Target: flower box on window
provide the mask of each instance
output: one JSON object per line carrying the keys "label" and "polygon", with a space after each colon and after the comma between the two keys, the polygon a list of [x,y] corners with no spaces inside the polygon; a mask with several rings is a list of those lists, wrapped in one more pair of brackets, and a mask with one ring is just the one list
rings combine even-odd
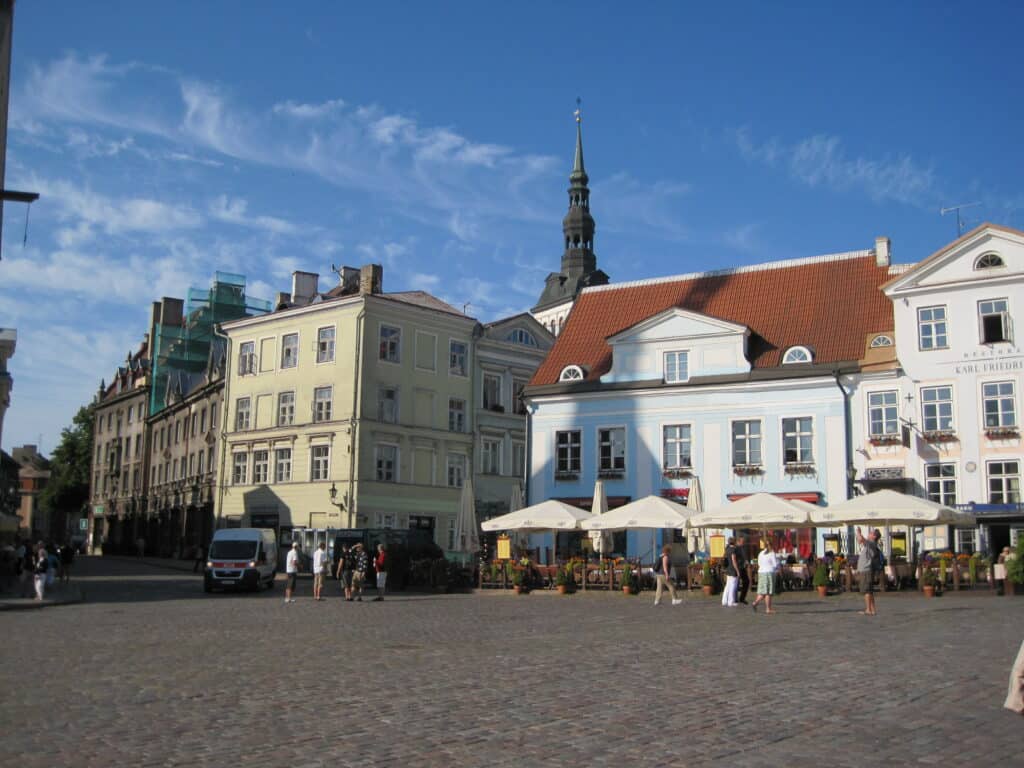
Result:
{"label": "flower box on window", "polygon": [[785,473],[793,475],[812,474],[816,473],[816,467],[814,463],[800,463],[795,462],[791,463],[787,463],[784,468]]}
{"label": "flower box on window", "polygon": [[663,471],[663,477],[667,479],[679,479],[692,477],[693,473],[692,469],[687,467],[677,467],[673,468],[665,468]]}
{"label": "flower box on window", "polygon": [[764,470],[762,466],[758,464],[741,464],[737,465],[733,465],[733,473],[737,475],[744,476],[759,475],[764,473]]}
{"label": "flower box on window", "polygon": [[622,479],[625,473],[621,470],[602,469],[598,471],[598,479]]}
{"label": "flower box on window", "polygon": [[1019,428],[1011,426],[1009,427],[1004,427],[990,428],[985,430],[985,435],[990,439],[1007,439],[1018,438],[1020,435]]}
{"label": "flower box on window", "polygon": [[556,471],[554,478],[557,481],[574,481],[578,479],[578,472],[562,471]]}
{"label": "flower box on window", "polygon": [[869,438],[869,443],[875,446],[884,446],[899,445],[902,443],[902,439],[899,435],[893,434],[886,434],[884,435],[871,435]]}
{"label": "flower box on window", "polygon": [[923,437],[926,442],[933,443],[943,443],[954,442],[958,440],[955,432],[951,430],[932,430],[923,432]]}

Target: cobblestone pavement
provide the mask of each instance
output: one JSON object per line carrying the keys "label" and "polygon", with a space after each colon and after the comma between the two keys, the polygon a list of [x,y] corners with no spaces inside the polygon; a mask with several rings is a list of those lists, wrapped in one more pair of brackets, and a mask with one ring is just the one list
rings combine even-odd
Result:
{"label": "cobblestone pavement", "polygon": [[906,765],[950,763],[1020,765],[1024,719],[1001,708],[1010,668],[1024,633],[1024,600],[978,593],[927,600],[913,594],[880,596],[878,618],[859,616],[856,595],[820,600],[804,592],[783,595],[774,616],[725,607],[692,593],[682,606],[652,606],[649,592],[633,598],[617,594],[394,595],[380,603],[343,603],[333,583],[324,602],[310,600],[310,581],[300,582],[298,603],[284,605],[280,588],[257,595],[204,595],[199,577],[128,561],[82,558],[77,574],[88,602],[39,611],[3,613],[4,663],[0,669],[0,764],[20,766],[347,766],[669,766]]}

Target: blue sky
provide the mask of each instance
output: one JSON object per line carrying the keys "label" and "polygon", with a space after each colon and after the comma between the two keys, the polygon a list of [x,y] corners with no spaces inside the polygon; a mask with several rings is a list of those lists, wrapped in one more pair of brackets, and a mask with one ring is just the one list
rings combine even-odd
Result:
{"label": "blue sky", "polygon": [[385,290],[427,289],[485,321],[524,310],[537,301],[546,273],[558,268],[577,95],[583,99],[585,149],[599,265],[616,281],[868,248],[879,234],[892,237],[895,261],[917,261],[956,237],[955,221],[939,207],[980,201],[964,213],[970,225],[986,220],[1024,229],[1024,112],[1018,36],[1024,13],[1017,3],[718,3],[533,3],[147,2],[22,2],[16,8],[6,184],[38,192],[24,246],[24,205],[6,205],[0,281],[0,325],[20,331],[3,447],[38,441],[50,452],[78,406],[86,402],[146,331],[150,301],[207,284],[216,269],[247,274],[251,293],[267,298],[289,288],[292,269],[318,271],[329,288],[330,264],[383,263]]}

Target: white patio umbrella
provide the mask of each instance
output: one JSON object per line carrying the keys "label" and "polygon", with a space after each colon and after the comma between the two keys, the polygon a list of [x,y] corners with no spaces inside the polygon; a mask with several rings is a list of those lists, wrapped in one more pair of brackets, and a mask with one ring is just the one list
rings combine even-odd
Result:
{"label": "white patio umbrella", "polygon": [[582,522],[593,516],[589,512],[556,500],[548,500],[484,522],[482,526],[484,531],[548,531],[577,530]]}
{"label": "white patio umbrella", "polygon": [[475,509],[475,496],[471,477],[466,477],[460,497],[459,512],[456,522],[455,539],[456,550],[464,562],[474,556],[480,549],[479,533]]}
{"label": "white patio umbrella", "polygon": [[634,529],[684,529],[692,513],[687,507],[655,495],[649,495],[608,512],[598,517],[593,517],[583,523],[581,527],[592,532]]}
{"label": "white patio umbrella", "polygon": [[[608,505],[603,480],[596,480],[591,512],[595,519],[605,515],[608,511]],[[611,544],[606,533],[601,529],[590,529],[590,536],[594,550],[599,556],[602,556],[611,549]]]}
{"label": "white patio umbrella", "polygon": [[[704,504],[702,487],[699,477],[692,477],[686,506],[690,513],[690,517],[704,512]],[[691,526],[688,518],[685,536],[688,550],[689,550],[689,534]],[[695,545],[694,551],[697,549]]]}
{"label": "white patio umbrella", "polygon": [[800,506],[777,495],[762,492],[751,495],[706,512],[691,517],[689,523],[691,527],[702,528],[760,528],[764,530],[774,528],[794,528],[805,527],[810,524],[810,505]]}

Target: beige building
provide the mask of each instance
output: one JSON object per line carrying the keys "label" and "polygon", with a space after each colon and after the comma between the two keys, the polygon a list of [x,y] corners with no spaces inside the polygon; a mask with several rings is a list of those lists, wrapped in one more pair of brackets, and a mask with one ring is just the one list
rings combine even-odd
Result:
{"label": "beige building", "polygon": [[97,548],[104,542],[113,547],[120,547],[133,540],[137,525],[136,518],[141,515],[147,462],[146,422],[150,373],[149,343],[146,337],[138,349],[128,355],[123,366],[119,367],[109,385],[102,384],[96,398],[89,514],[90,547]]}
{"label": "beige building", "polygon": [[[293,528],[377,527],[426,530],[443,549],[453,549],[455,520],[465,475],[475,466],[476,418],[484,398],[477,376],[477,343],[488,332],[474,319],[423,291],[383,293],[381,267],[373,264],[359,269],[343,268],[339,286],[320,294],[317,274],[294,273],[292,294],[280,294],[275,313],[224,323],[230,349],[222,488],[217,508],[218,525],[250,525],[282,528],[282,539]],[[492,370],[501,376],[501,396],[509,405],[508,418],[517,421],[516,437],[522,436],[526,420],[511,406],[514,381],[526,382],[542,353],[530,346],[527,365],[512,364],[501,356],[502,347],[516,348],[503,336],[492,344]],[[509,446],[500,472],[512,472],[511,432],[497,424],[493,432]],[[550,334],[525,315],[518,325],[550,344]],[[512,325],[500,327],[506,336],[514,331]]]}
{"label": "beige building", "polygon": [[10,394],[13,387],[12,378],[8,370],[7,361],[14,355],[17,341],[17,334],[16,329],[0,328],[0,444],[2,444],[3,424],[6,411],[10,404]]}

